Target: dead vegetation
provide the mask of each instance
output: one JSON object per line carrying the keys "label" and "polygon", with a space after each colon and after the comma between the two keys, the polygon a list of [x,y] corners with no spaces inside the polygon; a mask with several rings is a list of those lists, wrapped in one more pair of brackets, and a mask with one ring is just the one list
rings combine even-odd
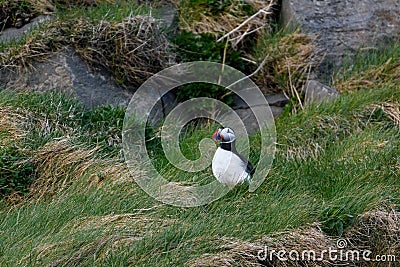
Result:
{"label": "dead vegetation", "polygon": [[[175,2],[180,8],[179,26],[181,30],[187,31],[196,34],[208,33],[214,35],[220,41],[227,39],[235,47],[247,36],[254,33],[262,33],[265,28],[269,29],[270,25],[269,21],[277,2],[276,0],[262,1],[245,1],[237,0],[220,3],[194,5],[193,3],[189,2],[175,0]],[[249,11],[250,8],[254,10]]]}
{"label": "dead vegetation", "polygon": [[81,145],[73,145],[72,140],[66,139],[52,141],[34,153],[32,160],[36,167],[37,172],[35,181],[30,188],[30,194],[32,198],[37,199],[46,198],[51,196],[70,186],[74,182],[82,178],[87,178],[88,188],[92,186],[100,186],[105,180],[110,181],[115,181],[119,183],[131,181],[129,171],[123,162],[116,159],[105,159],[95,154],[100,149],[96,147],[91,149],[85,148]]}
{"label": "dead vegetation", "polygon": [[260,63],[265,58],[265,65],[261,70],[254,78],[257,85],[265,92],[282,92],[289,98],[294,100],[293,104],[298,107],[302,107],[302,95],[303,87],[308,79],[311,72],[321,63],[323,56],[321,52],[316,49],[316,38],[310,35],[304,34],[298,30],[284,36],[275,41],[268,38],[261,39],[259,46],[263,48],[262,51],[255,60]]}
{"label": "dead vegetation", "polygon": [[382,109],[385,114],[391,119],[396,126],[400,129],[400,104],[398,103],[386,103],[382,105]]}
{"label": "dead vegetation", "polygon": [[384,84],[388,82],[400,81],[400,60],[397,60],[391,57],[383,64],[378,66],[373,65],[365,70],[359,71],[349,77],[345,77],[345,75],[341,74],[337,75],[333,85],[336,88],[341,92],[347,92],[356,91],[362,89],[369,89],[374,87],[379,84]]}
{"label": "dead vegetation", "polygon": [[[242,60],[252,63],[255,71],[250,75],[252,79],[265,93],[283,93],[294,101],[294,108],[302,108],[303,97],[302,93],[303,87],[313,69],[319,65],[323,58],[322,51],[316,50],[316,37],[301,33],[299,30],[291,33],[274,36],[271,24],[278,1],[271,0],[269,1],[228,1],[216,8],[212,4],[195,6],[189,2],[175,1],[181,7],[179,26],[181,30],[187,31],[197,34],[209,33],[216,37],[216,42],[228,42],[236,49],[245,49]],[[248,51],[240,45],[250,40],[257,40],[256,51]],[[244,4],[250,6],[251,10],[244,8]]]}
{"label": "dead vegetation", "polygon": [[[32,184],[25,184],[30,187],[26,196],[21,192],[15,191],[6,197],[6,202],[14,204],[22,204],[26,197],[37,200],[50,197],[67,188],[73,183],[83,178],[87,184],[86,189],[93,187],[101,187],[106,180],[110,184],[117,184],[132,183],[131,174],[123,161],[117,157],[108,158],[99,153],[100,148],[96,147],[90,148],[82,144],[77,145],[74,141],[74,131],[67,126],[61,123],[53,121],[46,116],[36,115],[22,109],[4,106],[0,106],[0,149],[7,149],[11,148],[24,157],[16,159],[15,166],[23,165],[28,163],[35,167],[32,174],[36,177]],[[39,131],[42,136],[50,135],[50,132],[62,132],[67,136],[59,140],[54,138],[43,146],[36,148],[32,148],[30,144],[30,133]]]}
{"label": "dead vegetation", "polygon": [[24,45],[15,45],[6,47],[3,51],[0,52],[0,70],[19,71],[22,69],[31,67],[32,62],[43,60],[57,50],[64,44],[66,44],[65,36],[63,34],[62,28],[63,24],[59,21],[53,21],[44,25],[43,30],[37,30],[29,34],[24,41]]}
{"label": "dead vegetation", "polygon": [[2,0],[0,3],[0,33],[5,29],[11,27],[21,28],[24,25],[30,22],[30,21],[34,16],[34,12],[32,6],[27,1],[21,0],[14,1],[6,0]]}
{"label": "dead vegetation", "polygon": [[25,193],[27,188],[24,185],[33,179],[33,166],[29,161],[30,150],[26,149],[23,141],[29,133],[26,126],[30,124],[30,114],[23,110],[17,110],[7,106],[0,106],[0,197],[4,199],[7,203],[20,203],[24,200],[23,193]]}
{"label": "dead vegetation", "polygon": [[71,7],[76,6],[95,6],[99,4],[100,3],[114,3],[118,0],[25,0],[29,2],[36,14],[54,14],[57,10],[59,8]]}
{"label": "dead vegetation", "polygon": [[[153,228],[161,229],[165,228],[174,223],[173,219],[166,218],[162,219],[155,219],[152,213],[143,214],[139,211],[136,213],[131,213],[111,215],[84,217],[69,222],[64,229],[73,229],[73,231],[68,232],[61,242],[53,243],[47,243],[34,249],[34,254],[36,254],[38,262],[47,261],[53,256],[53,260],[46,266],[63,266],[90,265],[92,256],[96,253],[98,261],[107,256],[115,250],[128,247],[142,240],[151,236]],[[76,240],[77,233],[82,233],[95,230],[102,231],[101,235],[82,246],[77,250],[75,248],[67,249],[73,246],[74,242],[80,242]],[[55,254],[58,258],[54,258]]]}
{"label": "dead vegetation", "polygon": [[156,21],[151,16],[132,16],[124,19],[120,22],[112,23],[104,20],[97,24],[84,19],[80,19],[63,21],[59,19],[54,20],[47,23],[27,36],[23,45],[9,46],[0,53],[0,69],[19,72],[24,68],[30,68],[33,62],[43,60],[64,46],[73,46],[80,55],[92,66],[96,68],[103,67],[110,71],[120,83],[128,83],[138,86],[155,73],[168,66],[170,61],[169,43]]}
{"label": "dead vegetation", "polygon": [[400,129],[400,105],[399,103],[395,103],[385,102],[387,103],[379,104],[381,105],[375,104],[371,105],[370,108],[372,111],[373,112],[377,110],[378,109],[382,110],[385,115]]}
{"label": "dead vegetation", "polygon": [[103,20],[99,25],[93,25],[85,21],[80,21],[79,28],[88,30],[84,36],[79,32],[74,33],[74,38],[80,38],[80,41],[76,42],[76,48],[83,58],[94,66],[101,66],[105,67],[114,74],[117,80],[122,83],[127,83],[139,86],[149,77],[166,67],[172,59],[169,52],[169,43],[155,19],[149,16],[134,16],[123,19],[120,23],[111,23]]}
{"label": "dead vegetation", "polygon": [[[276,38],[265,35],[271,31],[271,22],[277,2],[276,0],[262,1],[243,1],[235,0],[222,3],[203,4],[197,5],[187,1],[175,1],[180,10],[179,29],[197,34],[210,33],[216,37],[216,42],[229,42],[234,49],[246,49],[243,53],[243,60],[252,63],[255,71],[250,76],[264,92],[283,92],[290,98],[296,101],[295,107],[302,107],[302,88],[311,70],[320,63],[321,57],[314,45],[315,38],[303,34],[298,31]],[[84,18],[77,18],[67,21],[56,19],[45,24],[42,28],[27,36],[23,45],[11,46],[4,49],[0,54],[0,67],[13,70],[23,67],[30,67],[32,62],[36,60],[42,60],[64,46],[73,46],[77,51],[91,66],[105,68],[113,74],[117,82],[139,86],[150,76],[174,63],[171,47],[166,37],[162,32],[158,23],[151,16],[130,16],[118,22],[110,22],[104,19],[97,24]],[[262,50],[254,53],[241,45],[249,40],[258,40],[257,49]],[[46,9],[51,10],[55,2],[47,0],[39,0],[35,5],[42,8],[42,13]],[[74,1],[73,4],[91,4],[86,1]],[[225,51],[222,61],[225,62],[227,56]],[[112,0],[105,0],[92,2],[112,2]]]}
{"label": "dead vegetation", "polygon": [[[355,226],[348,231],[341,239],[329,236],[323,233],[318,222],[306,228],[274,234],[272,237],[267,237],[256,242],[249,242],[233,239],[227,239],[221,240],[222,244],[220,248],[222,252],[215,254],[207,254],[203,255],[197,259],[188,262],[187,266],[263,266],[273,266],[277,267],[284,266],[341,266],[350,264],[353,266],[376,266],[374,260],[377,255],[392,255],[396,256],[393,262],[385,262],[390,266],[400,263],[400,256],[396,255],[400,249],[400,212],[396,211],[395,206],[388,210],[379,210],[367,212],[359,216],[358,221]],[[330,248],[336,251],[337,261],[332,260],[327,252],[322,253]],[[365,260],[362,253],[366,250],[373,252],[367,256],[371,261]],[[358,258],[356,254],[351,254],[356,250],[360,252]],[[286,252],[286,255],[278,254],[281,250]],[[285,260],[278,260],[284,256]],[[310,254],[310,251],[315,252]]]}
{"label": "dead vegetation", "polygon": [[24,137],[27,133],[26,129],[24,129],[24,125],[27,123],[27,119],[26,114],[21,114],[21,112],[17,112],[9,107],[4,107],[0,106],[0,147],[8,144],[12,142],[17,142],[20,138]]}
{"label": "dead vegetation", "polygon": [[39,15],[43,15],[54,14],[58,7],[85,6],[91,6],[96,5],[99,3],[112,3],[116,0],[71,0],[67,1],[61,0],[13,0],[15,1],[7,0],[0,0],[0,33],[5,29],[12,27],[20,28],[31,21],[35,17]]}

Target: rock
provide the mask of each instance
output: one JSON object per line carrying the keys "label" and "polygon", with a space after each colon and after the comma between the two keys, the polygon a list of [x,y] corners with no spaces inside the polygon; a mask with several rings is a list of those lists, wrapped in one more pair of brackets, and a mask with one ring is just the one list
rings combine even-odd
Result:
{"label": "rock", "polygon": [[268,94],[266,95],[265,96],[267,101],[270,106],[280,107],[284,107],[285,106],[290,102],[288,98],[285,95],[281,94]]}
{"label": "rock", "polygon": [[315,80],[308,80],[305,86],[305,105],[309,105],[312,103],[318,104],[327,101],[337,98],[339,96],[339,92],[335,89],[327,86]]}
{"label": "rock", "polygon": [[156,98],[160,99],[153,107],[150,113],[148,120],[148,125],[154,128],[161,126],[163,121],[166,117],[173,109],[177,104],[175,94],[171,92],[171,91],[162,96],[158,91],[154,90],[147,92],[147,95],[143,95],[140,97],[144,100],[139,105],[143,105],[143,109],[147,109],[148,103],[149,101],[146,99],[152,99]]}
{"label": "rock", "polygon": [[[21,39],[35,27],[44,22],[52,19],[54,17],[50,16],[39,16],[31,20],[29,24],[24,24],[24,26],[21,20],[19,24],[20,25],[16,25],[17,28],[8,28],[1,32],[0,35],[0,43],[5,42],[14,41],[12,40],[17,41]],[[22,26],[19,29],[18,26]]]}
{"label": "rock", "polygon": [[[239,116],[244,123],[246,127],[246,129],[249,134],[253,134],[259,130],[259,126],[257,121],[250,108],[245,108],[243,109],[236,109],[235,111]],[[275,118],[281,115],[283,111],[283,107],[270,106],[271,111],[274,118]],[[257,113],[257,109],[260,109],[264,107],[262,106],[254,106],[253,108]]]}
{"label": "rock", "polygon": [[[233,95],[232,98],[235,104],[234,104],[233,108],[235,111],[244,122],[247,130],[249,134],[255,133],[259,128],[258,124],[255,117],[252,112],[248,104],[244,102],[241,98],[236,95]],[[267,101],[272,112],[273,117],[276,118],[282,114],[284,106],[289,103],[289,99],[285,95],[281,94],[268,94],[264,96]],[[264,107],[265,101],[261,99],[258,101],[252,103],[252,109],[256,110]],[[252,90],[247,93],[254,92]]]}
{"label": "rock", "polygon": [[14,73],[4,72],[0,73],[0,86],[9,89],[29,91],[39,91],[58,90],[74,96],[81,100],[87,108],[103,105],[110,105],[127,106],[135,88],[124,88],[116,83],[109,73],[103,70],[94,71],[88,67],[78,54],[76,54],[72,48],[65,48],[42,62],[34,62],[32,68],[28,70],[24,70],[20,73]]}
{"label": "rock", "polygon": [[[111,74],[102,69],[94,70],[88,66],[78,54],[70,47],[66,47],[49,58],[42,62],[34,62],[33,67],[20,73],[4,72],[0,72],[0,88],[5,88],[18,91],[44,91],[57,90],[75,97],[81,101],[85,107],[90,108],[107,105],[126,107],[129,103],[136,89],[132,87],[123,87],[115,82]],[[167,93],[155,106],[151,112],[149,122],[151,126],[157,127],[176,104],[174,93]],[[162,97],[156,92],[150,92],[158,98]],[[143,105],[146,105],[146,99],[143,99]]]}
{"label": "rock", "polygon": [[178,25],[178,19],[179,15],[177,6],[171,2],[165,2],[155,9],[154,13],[154,17],[160,21],[160,26],[164,29],[169,33],[175,33],[177,29]]}
{"label": "rock", "polygon": [[326,57],[319,71],[323,71],[323,67],[330,71],[331,68],[340,66],[345,58],[354,54],[357,50],[371,46],[381,45],[391,39],[398,39],[400,35],[400,1],[396,0],[382,0],[380,1],[368,0],[282,0],[282,10],[281,15],[283,23],[289,25],[300,25],[303,32],[318,36],[318,46],[326,52]]}
{"label": "rock", "polygon": [[[270,106],[283,107],[290,102],[289,101],[289,100],[285,95],[281,94],[268,94],[264,95],[267,101]],[[249,107],[241,98],[236,95],[233,95],[232,98],[235,104],[233,107],[235,109],[245,109]]]}

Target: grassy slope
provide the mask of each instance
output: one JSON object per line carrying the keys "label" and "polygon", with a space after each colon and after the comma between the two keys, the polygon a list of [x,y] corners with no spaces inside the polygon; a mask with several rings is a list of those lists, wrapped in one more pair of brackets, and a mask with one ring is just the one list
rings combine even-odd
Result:
{"label": "grassy slope", "polygon": [[[124,166],[120,151],[120,133],[124,114],[123,110],[105,107],[87,111],[75,101],[64,96],[52,93],[15,95],[4,91],[0,93],[1,116],[7,115],[11,124],[0,128],[0,149],[14,147],[21,155],[20,161],[30,158],[37,167],[36,181],[30,189],[31,196],[21,200],[15,205],[9,203],[10,198],[0,199],[0,266],[92,265],[115,266],[180,266],[206,253],[217,253],[223,250],[221,240],[232,238],[251,241],[280,231],[294,229],[316,221],[321,222],[326,233],[338,234],[342,228],[351,227],[353,217],[378,207],[400,204],[399,157],[399,129],[377,105],[400,102],[399,79],[392,75],[392,68],[380,70],[378,75],[367,71],[377,69],[391,57],[393,62],[398,62],[400,49],[395,48],[393,53],[364,59],[337,79],[340,87],[349,88],[356,82],[368,90],[345,93],[336,101],[307,109],[291,116],[287,114],[276,120],[278,141],[276,158],[271,171],[263,185],[254,193],[248,193],[246,186],[237,187],[224,197],[206,206],[188,209],[166,206],[146,195],[133,181]],[[210,126],[195,130],[183,142],[182,151],[189,155],[201,136],[209,136],[215,130]],[[157,163],[163,163],[162,155],[156,153]],[[258,138],[254,136],[251,143],[257,148]],[[150,143],[150,148],[159,151],[159,147]],[[368,79],[370,83],[359,83],[363,79]],[[257,155],[251,154],[252,162]]]}
{"label": "grassy slope", "polygon": [[[399,142],[398,128],[379,110],[371,108],[371,104],[385,102],[399,102],[400,91],[390,86],[384,86],[370,91],[346,94],[335,102],[311,108],[292,116],[283,116],[276,121],[278,134],[278,152],[272,170],[263,185],[253,195],[247,192],[245,186],[236,188],[223,198],[207,206],[189,209],[169,207],[155,201],[145,194],[129,179],[118,179],[107,175],[101,182],[93,176],[93,172],[98,176],[102,168],[90,170],[78,177],[69,177],[72,181],[68,187],[60,188],[57,193],[38,200],[33,199],[14,207],[1,202],[0,231],[0,258],[3,266],[26,265],[44,265],[52,263],[67,265],[74,264],[164,266],[182,265],[189,260],[206,253],[214,253],[220,251],[219,238],[237,238],[243,240],[254,240],[275,232],[298,227],[316,221],[340,222],[351,224],[346,219],[349,214],[354,216],[382,205],[399,204]],[[84,111],[68,99],[52,95],[24,95],[16,97],[4,92],[0,101],[2,106],[19,107],[34,114],[62,121],[62,114],[67,110],[76,110],[76,115]],[[90,136],[90,129],[75,125],[86,125],[90,120],[101,121],[97,114],[86,121],[65,122],[64,131],[70,122],[76,128],[70,133],[78,137],[69,142],[84,144],[72,148],[87,150],[89,146],[82,136]],[[41,101],[56,101],[60,109],[38,110],[37,105]],[[104,149],[96,154],[110,158],[118,153],[109,153]],[[39,145],[32,145],[29,140],[23,140],[32,150],[41,149]],[[326,223],[326,230],[335,233],[336,227]],[[59,164],[59,169],[66,166],[54,160],[53,164]],[[59,175],[59,170],[49,169]],[[116,118],[123,115],[113,113]],[[111,109],[102,113],[111,113]]]}

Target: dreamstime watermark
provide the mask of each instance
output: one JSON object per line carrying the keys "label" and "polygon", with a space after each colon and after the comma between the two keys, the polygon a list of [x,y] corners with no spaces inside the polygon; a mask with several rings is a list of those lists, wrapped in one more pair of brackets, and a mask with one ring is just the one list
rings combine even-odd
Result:
{"label": "dreamstime watermark", "polygon": [[[210,62],[190,62],[176,65],[163,70],[149,78],[136,92],[128,105],[124,120],[122,144],[126,162],[136,182],[143,190],[156,199],[168,204],[184,207],[191,207],[207,204],[220,198],[231,190],[216,180],[206,185],[193,185],[187,186],[174,182],[169,181],[159,173],[153,165],[146,147],[146,123],[150,120],[153,109],[159,105],[161,97],[173,89],[183,85],[194,83],[207,83],[221,86],[233,92],[249,107],[257,122],[261,140],[259,161],[254,163],[257,167],[249,185],[249,191],[253,192],[262,184],[270,169],[275,153],[275,143],[276,139],[274,119],[270,108],[261,90],[256,86],[252,80],[241,72],[229,66]],[[218,100],[204,97],[198,97],[179,104],[167,115],[162,126],[161,135],[161,142],[165,156],[174,167],[189,173],[195,173],[203,170],[211,165],[213,154],[216,148],[215,144],[210,137],[199,141],[200,158],[195,160],[189,160],[181,152],[179,142],[179,135],[182,130],[190,121],[200,118],[206,118],[211,119],[226,127],[233,128],[238,137],[237,141],[238,149],[245,155],[250,152],[249,140],[246,128],[246,124],[231,107]]]}
{"label": "dreamstime watermark", "polygon": [[258,260],[263,261],[272,261],[275,259],[282,262],[289,261],[307,261],[320,262],[324,261],[335,262],[344,262],[342,263],[351,262],[396,262],[396,255],[389,254],[383,255],[374,255],[372,250],[364,249],[349,249],[347,239],[338,239],[335,247],[330,247],[320,250],[306,249],[308,250],[296,250],[274,249],[267,247],[258,251],[257,256]]}

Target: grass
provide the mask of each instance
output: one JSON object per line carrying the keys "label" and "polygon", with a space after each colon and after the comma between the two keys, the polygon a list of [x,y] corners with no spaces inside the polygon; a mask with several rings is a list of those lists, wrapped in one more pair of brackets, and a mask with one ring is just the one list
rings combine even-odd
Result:
{"label": "grass", "polygon": [[149,77],[153,74],[168,66],[171,58],[169,43],[163,30],[156,20],[149,15],[150,11],[150,6],[136,4],[128,1],[118,1],[114,3],[103,2],[95,6],[70,7],[58,11],[54,19],[39,25],[20,40],[0,44],[0,69],[19,73],[24,71],[26,67],[31,67],[35,61],[40,61],[53,54],[66,46],[72,46],[89,65],[96,69],[101,68],[105,69],[112,73],[116,81],[120,83],[138,87]]}
{"label": "grass", "polygon": [[[366,91],[345,94],[335,102],[312,107],[295,115],[281,117],[276,121],[278,136],[278,151],[271,171],[263,185],[254,193],[248,193],[245,185],[237,187],[222,198],[208,205],[196,208],[177,208],[164,205],[147,196],[131,179],[122,163],[116,167],[109,163],[121,162],[118,153],[102,149],[102,153],[90,150],[95,146],[103,147],[103,140],[110,135],[108,128],[120,132],[123,112],[108,108],[85,110],[75,101],[54,93],[21,94],[17,96],[3,91],[0,96],[0,104],[12,110],[22,110],[30,115],[30,121],[42,121],[46,118],[51,131],[39,127],[34,135],[28,134],[19,141],[32,151],[28,155],[35,159],[38,180],[52,181],[51,192],[41,197],[36,195],[50,187],[49,183],[36,183],[36,188],[30,188],[31,197],[12,205],[4,198],[0,203],[0,257],[3,266],[20,265],[84,265],[181,266],[207,253],[217,254],[225,250],[222,245],[232,239],[253,242],[271,234],[298,228],[319,221],[326,234],[340,235],[351,229],[360,214],[384,206],[399,205],[399,151],[400,143],[398,126],[384,112],[370,107],[374,104],[399,103],[400,93],[389,86]],[[213,130],[211,124],[207,127],[189,129],[182,138],[181,148],[186,155],[197,156],[193,150],[200,138],[212,134]],[[22,128],[32,130],[32,124],[21,123]],[[160,149],[150,143],[149,149],[154,149],[157,156]],[[68,134],[71,140],[63,141],[58,138]],[[257,136],[251,139],[257,152]],[[103,138],[91,138],[97,131]],[[253,152],[249,158],[254,161],[257,155]],[[183,180],[191,177],[187,175],[179,174]],[[113,149],[120,150],[118,141]],[[180,173],[165,169],[175,175]],[[64,150],[54,149],[61,146]]]}
{"label": "grass", "polygon": [[273,30],[265,31],[261,37],[257,39],[257,43],[253,48],[250,59],[260,64],[264,62],[263,66],[257,74],[252,78],[262,91],[266,93],[281,93],[286,95],[291,101],[291,107],[294,112],[301,109],[304,98],[303,88],[310,75],[316,67],[321,63],[322,55],[316,48],[315,37],[302,33],[297,29],[292,29],[276,27]]}
{"label": "grass", "polygon": [[[375,253],[399,253],[398,216],[400,204],[399,110],[400,96],[398,75],[399,49],[395,45],[382,52],[360,54],[354,65],[337,72],[334,82],[343,93],[336,101],[308,107],[295,113],[287,112],[276,120],[277,138],[277,150],[273,165],[263,184],[253,193],[249,193],[246,185],[239,186],[217,201],[197,208],[176,208],[156,201],[141,190],[134,181],[134,177],[141,175],[140,170],[129,171],[124,163],[121,148],[121,133],[125,109],[113,107],[99,107],[95,109],[86,109],[76,100],[59,93],[18,93],[2,90],[0,96],[0,266],[217,266],[226,265],[239,266],[260,265],[254,258],[258,249],[266,244],[272,247],[325,248],[332,245],[339,236],[347,238],[357,247],[374,249]],[[272,47],[256,50],[257,60],[271,54],[270,63],[264,71],[277,78],[276,84],[292,93],[300,87],[314,56],[308,53],[311,45],[300,33],[282,33],[267,35],[260,42],[260,46],[270,41]],[[210,168],[195,174],[180,171],[169,164],[162,150],[159,134],[149,129],[147,147],[156,168],[172,181],[203,184],[213,180]],[[190,124],[180,136],[180,149],[190,160],[200,157],[199,141],[213,133],[217,124]],[[114,22],[125,16],[126,5],[101,3],[99,10],[89,6],[85,10],[92,21],[106,16],[109,21]],[[251,144],[250,161],[256,163],[259,156],[260,137],[256,134],[250,137]],[[82,16],[82,10],[65,10],[62,16],[74,18]],[[288,70],[293,76],[296,72],[301,78],[299,84],[289,84]],[[298,57],[294,62],[279,62],[280,57],[293,58]],[[268,266],[281,266],[282,262],[263,262]],[[306,266],[316,266],[311,262],[299,262]],[[294,64],[304,59],[308,61],[301,65]],[[281,40],[286,40],[288,45],[279,45]]]}
{"label": "grass", "polygon": [[365,88],[372,88],[378,84],[393,83],[394,81],[399,82],[400,80],[399,72],[400,66],[400,47],[398,42],[393,42],[382,48],[370,48],[370,50],[365,50],[361,49],[356,57],[356,60],[348,59],[341,70],[337,72],[333,80],[333,85],[341,91],[350,91],[359,90]]}
{"label": "grass", "polygon": [[125,18],[131,16],[149,14],[151,8],[150,4],[141,4],[134,2],[124,1],[118,0],[120,1],[103,1],[95,5],[78,8],[74,6],[64,8],[59,10],[57,15],[58,15],[60,19],[65,20],[80,18],[85,18],[89,19],[92,23],[98,23],[104,20],[111,22],[120,22]]}
{"label": "grass", "polygon": [[[257,10],[251,4],[241,0],[237,0],[219,1],[215,0],[185,1],[174,0],[175,4],[179,6],[180,12],[179,24],[180,29],[198,34],[203,33],[208,33],[217,36],[222,33],[226,33],[234,29],[250,15],[254,14]],[[254,6],[257,3],[253,3]]]}

